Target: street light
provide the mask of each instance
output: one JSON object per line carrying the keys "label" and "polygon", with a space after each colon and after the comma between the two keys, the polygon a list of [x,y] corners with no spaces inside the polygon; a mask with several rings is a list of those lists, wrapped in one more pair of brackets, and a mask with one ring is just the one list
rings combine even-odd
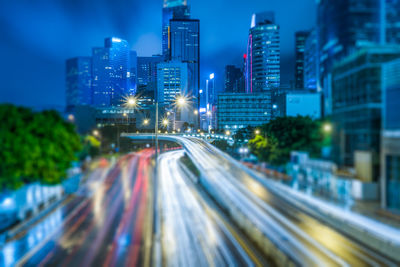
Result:
{"label": "street light", "polygon": [[323,131],[327,133],[333,132],[332,131],[332,125],[329,123],[325,123],[323,126]]}
{"label": "street light", "polygon": [[225,133],[228,137],[231,133],[228,129]]}
{"label": "street light", "polygon": [[169,121],[167,120],[169,119],[164,119],[163,118],[162,123],[164,126],[168,126]]}
{"label": "street light", "polygon": [[182,96],[177,96],[176,100],[175,101],[175,102],[178,107],[182,107],[186,106],[187,102],[187,98],[185,96],[181,95]]}
{"label": "street light", "polygon": [[143,124],[144,125],[148,125],[149,123],[149,119],[144,119]]}
{"label": "street light", "polygon": [[256,135],[259,135],[261,133],[259,129],[256,129],[255,132]]}
{"label": "street light", "polygon": [[198,115],[198,110],[194,110],[194,115]]}
{"label": "street light", "polygon": [[99,135],[99,131],[97,130],[93,130],[92,134],[94,135],[92,136],[98,137]]}

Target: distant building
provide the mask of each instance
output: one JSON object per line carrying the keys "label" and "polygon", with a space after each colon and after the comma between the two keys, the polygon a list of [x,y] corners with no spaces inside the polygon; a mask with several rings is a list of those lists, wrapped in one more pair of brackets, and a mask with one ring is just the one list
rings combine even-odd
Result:
{"label": "distant building", "polygon": [[308,92],[305,90],[300,90],[296,91],[288,91],[276,94],[273,98],[273,113],[274,117],[301,116],[308,116],[314,119],[320,119],[322,115],[321,108],[321,99],[322,97],[320,93],[316,93]]}
{"label": "distant building", "polygon": [[199,20],[191,19],[172,19],[170,22],[170,54],[172,62],[178,61],[187,63],[188,69],[188,87],[185,95],[191,99],[191,104],[195,109],[199,109],[199,98],[200,76],[200,25]]}
{"label": "distant building", "polygon": [[279,87],[280,83],[280,41],[279,26],[275,23],[274,12],[263,12],[265,13],[253,14],[249,35],[247,52],[246,75],[246,92],[250,93],[257,92],[269,92],[273,88]]}
{"label": "distant building", "polygon": [[152,57],[137,57],[137,91],[138,95],[145,95],[154,99],[157,91],[157,64],[161,63],[164,59],[160,56],[154,56]]}
{"label": "distant building", "polygon": [[114,37],[105,39],[105,48],[93,48],[92,61],[93,66],[92,71],[93,83],[92,81],[93,99],[93,105],[98,106],[118,106],[122,104],[122,100],[125,95],[129,94],[130,90],[130,51],[128,42],[119,38]]}
{"label": "distant building", "polygon": [[340,165],[350,166],[357,165],[361,160],[365,170],[369,165],[371,172],[365,173],[359,178],[365,181],[377,181],[379,170],[380,137],[382,104],[382,64],[400,57],[400,47],[396,46],[372,46],[364,49],[347,57],[335,65],[333,72],[332,103],[332,119],[334,123],[334,148],[333,152],[335,159]]}
{"label": "distant building", "polygon": [[381,172],[382,206],[385,208],[400,211],[400,114],[399,110],[400,88],[400,59],[397,59],[384,65],[382,72],[383,79],[382,92],[382,129],[383,127],[381,138],[382,143],[381,160]]}
{"label": "distant building", "polygon": [[135,51],[130,51],[130,67],[129,80],[130,84],[129,91],[129,95],[135,95],[137,92],[137,52]]}
{"label": "distant building", "polygon": [[186,95],[188,88],[188,70],[187,63],[177,62],[167,62],[163,63],[159,63],[157,66],[157,80],[158,78],[157,87],[158,93],[157,95],[160,105],[168,106],[172,106],[177,96],[182,95]]}
{"label": "distant building", "polygon": [[66,60],[66,98],[67,110],[72,111],[76,106],[83,105],[92,105],[91,76],[92,66],[91,57],[77,57]]}
{"label": "distant building", "polygon": [[244,77],[242,69],[235,67],[237,66],[231,65],[227,65],[225,68],[225,75],[224,92],[231,93],[244,93],[245,91]]}
{"label": "distant building", "polygon": [[170,60],[170,55],[171,57],[170,50],[171,45],[170,38],[170,20],[175,19],[190,19],[190,9],[187,5],[187,0],[164,0],[164,3],[162,13],[162,51],[163,59],[166,61]]}
{"label": "distant building", "polygon": [[308,31],[300,31],[295,33],[295,88],[305,88],[304,77],[304,68],[305,62],[304,64],[305,54],[305,45],[307,37],[308,37],[309,33]]}
{"label": "distant building", "polygon": [[315,29],[314,29],[309,32],[305,42],[304,57],[304,86],[307,90],[312,91],[320,91],[320,88],[318,88],[319,59],[318,54],[318,44],[317,33]]}
{"label": "distant building", "polygon": [[230,129],[234,131],[238,129],[247,127],[248,126],[259,126],[263,124],[268,123],[272,115],[270,94],[259,92],[253,93],[224,93],[218,94],[218,105],[217,113],[218,129]]}

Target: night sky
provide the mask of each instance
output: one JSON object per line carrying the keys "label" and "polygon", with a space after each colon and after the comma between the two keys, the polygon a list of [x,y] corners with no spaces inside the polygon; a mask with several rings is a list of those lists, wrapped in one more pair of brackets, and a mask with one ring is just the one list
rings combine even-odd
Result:
{"label": "night sky", "polygon": [[[65,103],[65,60],[70,57],[91,55],[91,48],[95,46],[103,46],[104,38],[110,36],[117,36],[129,41],[133,49],[137,51],[139,56],[148,56],[161,53],[161,18],[162,0],[0,0],[0,102],[11,102],[17,104],[43,108],[54,107],[63,107]],[[243,53],[245,53],[248,33],[252,13],[271,10],[275,11],[277,23],[281,26],[281,82],[287,84],[293,79],[294,62],[294,31],[307,30],[313,27],[315,20],[315,0],[188,0],[191,10],[192,18],[200,18],[201,28],[201,75],[203,81],[211,71],[216,73],[218,84],[222,86],[224,66],[231,63],[241,66]]]}

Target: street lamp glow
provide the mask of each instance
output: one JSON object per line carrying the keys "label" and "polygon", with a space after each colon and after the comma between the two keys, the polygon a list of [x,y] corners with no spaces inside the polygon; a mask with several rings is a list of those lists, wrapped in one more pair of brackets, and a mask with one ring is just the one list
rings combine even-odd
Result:
{"label": "street lamp glow", "polygon": [[256,131],[255,129],[255,134],[258,135],[260,134],[260,130],[258,128]]}
{"label": "street lamp glow", "polygon": [[164,126],[168,126],[169,121],[167,120],[169,119],[163,119],[162,123]]}
{"label": "street lamp glow", "polygon": [[92,134],[94,135],[92,136],[97,136],[95,137],[99,136],[99,131],[97,130],[93,130]]}
{"label": "street lamp glow", "polygon": [[123,102],[124,102],[123,105],[128,108],[133,108],[137,107],[138,103],[138,99],[136,97],[132,96],[125,96]]}
{"label": "street lamp glow", "polygon": [[213,73],[211,73],[209,77],[210,79],[211,80],[215,78],[215,74]]}
{"label": "street lamp glow", "polygon": [[329,133],[332,131],[332,125],[329,123],[325,123],[323,127],[324,132]]}
{"label": "street lamp glow", "polygon": [[176,106],[181,108],[186,106],[188,102],[188,98],[183,95],[178,95],[180,96],[177,96],[175,100],[175,104]]}
{"label": "street lamp glow", "polygon": [[211,111],[207,111],[207,115],[210,116],[211,116],[212,112],[211,114]]}
{"label": "street lamp glow", "polygon": [[127,115],[127,113],[123,113],[123,116],[126,117]]}
{"label": "street lamp glow", "polygon": [[198,114],[198,110],[194,110],[194,115],[197,115]]}
{"label": "street lamp glow", "polygon": [[143,123],[144,125],[148,125],[149,123],[149,119],[144,119]]}
{"label": "street lamp glow", "polygon": [[228,137],[231,133],[228,129],[225,133]]}

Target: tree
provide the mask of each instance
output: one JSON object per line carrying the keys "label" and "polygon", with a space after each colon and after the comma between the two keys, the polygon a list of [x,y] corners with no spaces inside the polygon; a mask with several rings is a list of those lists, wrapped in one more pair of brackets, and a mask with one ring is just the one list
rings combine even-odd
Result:
{"label": "tree", "polygon": [[321,122],[313,120],[309,117],[296,116],[298,117],[279,117],[260,127],[261,133],[249,142],[249,145],[252,152],[262,160],[275,165],[284,165],[289,159],[291,151],[298,150],[309,152],[313,156],[319,156],[320,154],[324,137],[321,128]]}
{"label": "tree", "polygon": [[2,145],[0,152],[0,189],[9,188],[17,188],[25,183],[38,181],[49,184],[55,184],[61,182],[67,175],[66,171],[70,166],[72,161],[76,160],[76,154],[81,149],[80,136],[76,133],[73,125],[64,121],[56,111],[45,111],[36,113],[26,108],[12,106],[14,105],[0,105],[0,119],[2,122],[0,132],[0,142]]}

